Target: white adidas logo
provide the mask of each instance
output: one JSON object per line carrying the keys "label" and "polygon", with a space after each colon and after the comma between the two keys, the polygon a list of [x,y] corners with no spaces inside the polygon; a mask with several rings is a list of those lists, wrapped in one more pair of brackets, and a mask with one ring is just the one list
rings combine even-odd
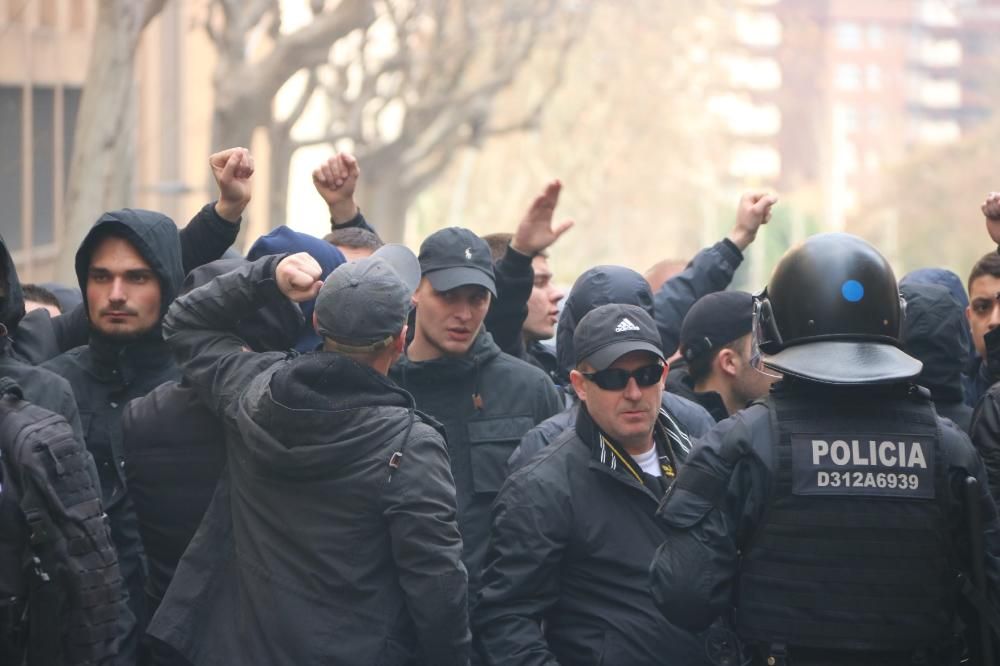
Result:
{"label": "white adidas logo", "polygon": [[622,333],[628,331],[640,331],[641,329],[627,318],[623,318],[618,324],[615,329],[615,333]]}

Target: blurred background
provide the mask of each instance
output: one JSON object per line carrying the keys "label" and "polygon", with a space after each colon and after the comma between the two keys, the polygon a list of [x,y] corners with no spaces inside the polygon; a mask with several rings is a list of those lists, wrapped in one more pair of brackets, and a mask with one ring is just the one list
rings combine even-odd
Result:
{"label": "blurred background", "polygon": [[206,160],[211,151],[238,145],[250,147],[256,160],[255,191],[241,238],[246,244],[279,223],[322,236],[330,227],[324,204],[312,188],[310,171],[335,150],[353,151],[362,165],[359,206],[384,237],[416,246],[430,231],[453,224],[481,232],[510,231],[547,180],[559,177],[565,185],[557,216],[578,221],[557,247],[552,263],[562,283],[595,263],[619,263],[642,271],[663,258],[685,260],[730,229],[740,192],[756,188],[777,191],[782,199],[737,278],[737,286],[756,288],[790,243],[821,230],[847,230],[875,242],[900,273],[921,266],[946,266],[964,276],[976,258],[990,249],[978,207],[988,191],[1000,189],[993,146],[1000,138],[1000,0],[0,0],[0,227],[25,281],[72,280],[72,256],[85,231],[103,210],[129,206],[161,210],[182,225],[216,194]]}

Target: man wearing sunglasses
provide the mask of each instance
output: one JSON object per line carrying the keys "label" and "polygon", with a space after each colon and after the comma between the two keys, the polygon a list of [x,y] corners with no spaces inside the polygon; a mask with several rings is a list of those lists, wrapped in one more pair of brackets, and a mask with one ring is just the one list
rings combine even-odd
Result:
{"label": "man wearing sunglasses", "polygon": [[660,403],[667,369],[656,324],[643,308],[632,305],[609,304],[594,309],[581,320],[574,334],[576,366],[569,377],[581,403],[575,423],[542,452],[509,478],[494,503],[494,519],[482,591],[473,618],[478,649],[488,664],[602,664],[610,666],[677,664],[692,666],[707,664],[705,639],[669,624],[656,609],[645,585],[649,562],[665,534],[655,516],[658,503],[671,483],[685,453],[668,434],[669,423]]}

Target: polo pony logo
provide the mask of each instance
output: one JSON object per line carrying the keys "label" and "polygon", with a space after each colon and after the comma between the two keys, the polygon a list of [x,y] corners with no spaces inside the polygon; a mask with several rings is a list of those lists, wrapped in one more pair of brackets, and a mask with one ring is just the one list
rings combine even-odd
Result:
{"label": "polo pony logo", "polygon": [[471,260],[472,258],[471,248],[466,248],[464,253],[466,261],[467,260]]}
{"label": "polo pony logo", "polygon": [[623,318],[618,324],[615,329],[615,333],[622,333],[628,331],[640,331],[641,329],[627,318]]}

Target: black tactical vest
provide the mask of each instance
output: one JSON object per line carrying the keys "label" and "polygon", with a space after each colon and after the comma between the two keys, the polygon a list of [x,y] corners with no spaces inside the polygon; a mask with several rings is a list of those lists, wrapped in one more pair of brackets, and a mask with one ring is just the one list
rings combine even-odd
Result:
{"label": "black tactical vest", "polygon": [[947,469],[933,407],[920,397],[873,400],[845,397],[842,393],[827,402],[772,394],[769,400],[773,430],[777,438],[774,480],[762,521],[741,557],[736,619],[738,634],[749,643],[871,652],[915,652],[941,645],[953,635],[957,585],[946,517],[951,493],[946,480]]}

